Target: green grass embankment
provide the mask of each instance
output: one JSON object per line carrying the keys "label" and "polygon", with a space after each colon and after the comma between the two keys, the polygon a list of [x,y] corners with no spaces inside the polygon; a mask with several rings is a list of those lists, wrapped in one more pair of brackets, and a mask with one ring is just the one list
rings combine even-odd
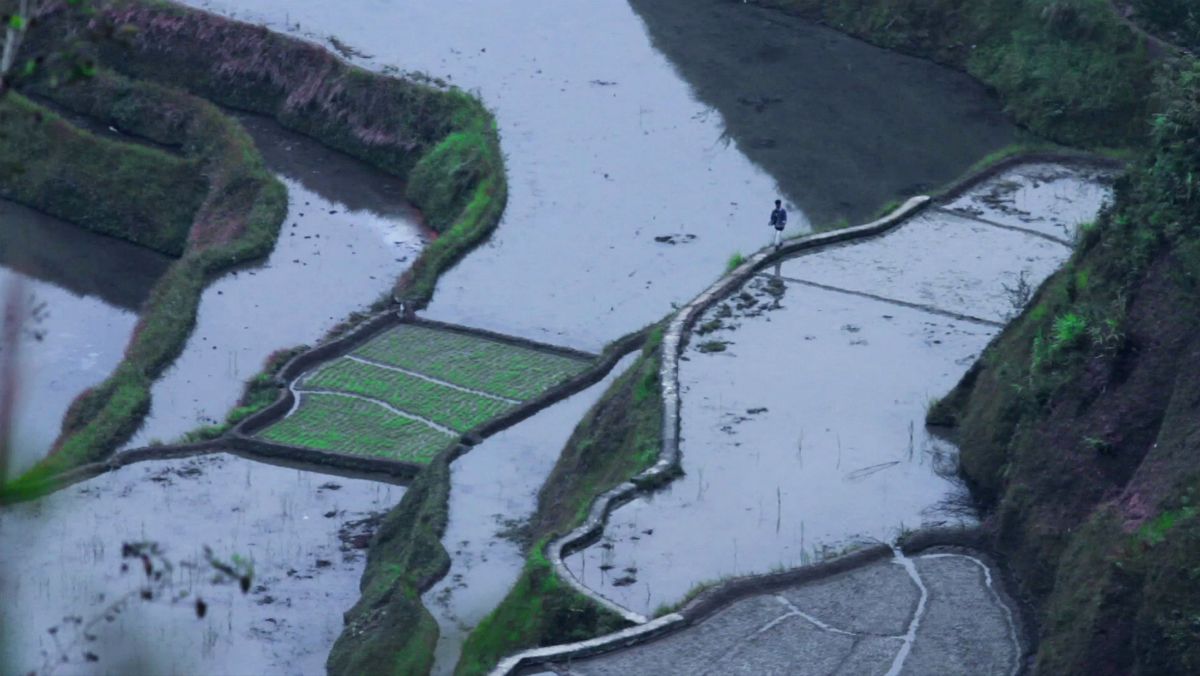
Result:
{"label": "green grass embankment", "polygon": [[655,330],[636,362],[618,378],[578,425],[538,496],[538,507],[529,524],[528,536],[533,543],[521,575],[500,605],[479,623],[466,641],[456,675],[486,674],[502,657],[527,648],[583,640],[628,626],[624,620],[559,580],[544,550],[551,540],[571,531],[585,520],[594,498],[656,463],[662,441],[663,402],[661,396],[659,372],[661,365],[661,330]]}
{"label": "green grass embankment", "polygon": [[493,117],[478,100],[462,91],[441,89],[414,80],[381,75],[344,63],[317,45],[205,12],[151,0],[118,0],[101,9],[94,21],[106,27],[109,37],[97,43],[100,55],[129,75],[185,86],[194,93],[224,105],[271,116],[281,124],[364,161],[407,182],[406,197],[424,213],[426,224],[441,235],[427,247],[397,286],[396,297],[420,308],[431,299],[437,278],[491,232],[499,222],[508,194],[498,134]]}
{"label": "green grass embankment", "polygon": [[[184,160],[206,179],[206,191],[192,221],[182,257],[171,265],[152,290],[121,363],[110,377],[75,400],[64,419],[63,431],[51,455],[6,488],[15,495],[27,493],[54,476],[75,466],[104,458],[131,436],[150,407],[150,384],[174,361],[189,337],[202,290],[211,277],[239,263],[261,257],[271,250],[286,211],[286,191],[265,169],[252,141],[240,126],[209,103],[175,89],[126,78],[101,68],[93,77],[57,87],[34,84],[29,87],[63,107],[113,125],[129,133],[182,149]],[[94,157],[73,157],[74,165],[100,173],[107,168]],[[122,175],[134,194],[145,177],[131,173]],[[36,168],[46,157],[22,157],[22,165]]]}
{"label": "green grass embankment", "polygon": [[1200,164],[1200,66],[1190,62],[1161,81],[1162,113],[1154,117],[1149,150],[1117,184],[1114,207],[1085,230],[1073,259],[1041,288],[1025,312],[998,336],[953,392],[930,411],[930,422],[957,426],[963,473],[992,514],[988,521],[997,545],[1037,610],[1039,672],[1061,674],[1127,673],[1192,674],[1200,668],[1200,524],[1196,504],[1200,482],[1200,224],[1200,195],[1193,169]]}
{"label": "green grass embankment", "polygon": [[1153,66],[1144,40],[1119,21],[1108,0],[754,0],[758,4],[779,9],[819,21],[883,47],[930,59],[963,70],[995,90],[1016,122],[1043,137],[1059,143],[1087,148],[1124,147],[1140,144],[1145,134],[1144,122],[1151,103]]}
{"label": "green grass embankment", "polygon": [[160,150],[99,137],[77,127],[51,111],[14,92],[0,100],[0,196],[38,209],[96,232],[127,240],[176,257],[182,254],[193,218],[204,197],[206,184],[195,161],[181,158]]}

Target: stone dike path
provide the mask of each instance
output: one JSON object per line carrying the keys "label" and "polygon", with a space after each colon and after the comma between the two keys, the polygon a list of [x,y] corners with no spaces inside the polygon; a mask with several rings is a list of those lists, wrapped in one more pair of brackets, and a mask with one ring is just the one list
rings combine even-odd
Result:
{"label": "stone dike path", "polygon": [[622,650],[565,662],[550,663],[525,673],[589,676],[666,673],[819,675],[974,674],[981,676],[1005,676],[1018,672],[1022,652],[1018,628],[996,584],[996,577],[990,565],[968,550],[948,549],[908,557],[901,553],[817,580],[767,588],[756,579],[732,584],[724,591],[737,599],[714,609],[705,609],[703,597],[697,602],[690,626]]}

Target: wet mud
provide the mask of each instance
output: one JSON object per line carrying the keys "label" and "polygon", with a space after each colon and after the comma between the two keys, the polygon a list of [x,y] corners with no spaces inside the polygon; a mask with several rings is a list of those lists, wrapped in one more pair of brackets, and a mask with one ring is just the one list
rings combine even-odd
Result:
{"label": "wet mud", "polygon": [[[959,379],[1013,309],[1010,287],[1023,274],[1033,289],[1069,255],[1070,248],[1032,234],[975,222],[933,208],[884,236],[790,258],[702,316],[681,363],[683,477],[659,492],[630,502],[613,512],[603,540],[567,559],[568,568],[590,589],[642,615],[678,601],[697,583],[807,564],[861,542],[890,541],[904,529],[973,520],[955,475],[957,452],[953,445],[926,432],[923,421],[929,404]],[[1100,203],[1088,177],[1076,175],[1076,198],[1094,211]],[[1007,183],[1020,169],[989,180],[988,185]],[[1071,221],[1070,212],[1054,217]]]}
{"label": "wet mud", "polygon": [[[129,466],[33,502],[0,510],[0,541],[22,545],[0,548],[0,621],[7,630],[0,661],[23,673],[68,657],[54,673],[321,673],[328,650],[342,628],[342,613],[358,599],[358,584],[375,515],[393,507],[404,489],[383,483],[323,475],[219,454],[180,460],[154,461]],[[146,601],[138,594],[146,577],[137,557],[129,571],[122,572],[124,543],[156,542],[173,566],[160,593]],[[236,583],[213,585],[213,571],[203,566],[205,546],[226,563],[239,557],[253,565],[254,575],[245,595]],[[205,601],[205,617],[197,618],[196,598]],[[114,611],[118,601],[131,592],[134,597]]]}
{"label": "wet mud", "polygon": [[623,358],[602,381],[523,422],[484,441],[451,465],[451,485],[448,527],[442,540],[453,561],[447,575],[424,595],[423,600],[438,621],[440,633],[433,674],[451,674],[470,631],[500,603],[518,577],[525,561],[521,527],[536,508],[537,494],[579,420],[611,384],[637,359],[635,354]]}
{"label": "wet mud", "polygon": [[315,342],[352,312],[366,307],[389,291],[397,277],[410,266],[426,237],[414,211],[403,199],[403,185],[395,179],[261,117],[239,116],[263,154],[269,169],[277,173],[289,192],[289,211],[275,248],[265,263],[236,270],[214,281],[205,291],[200,302],[196,327],[183,353],[152,388],[152,411],[128,447],[143,446],[155,440],[170,441],[198,426],[219,423],[240,398],[243,382],[257,373],[272,351]]}
{"label": "wet mud", "polygon": [[15,451],[11,472],[22,472],[43,457],[57,437],[65,411],[78,394],[106,378],[121,360],[137,319],[137,311],[171,259],[146,249],[117,239],[99,235],[9,201],[0,201],[0,297],[7,298],[10,288],[19,284],[24,325],[17,343],[0,348],[18,350],[19,380],[11,442]]}
{"label": "wet mud", "polygon": [[862,223],[887,201],[923,193],[956,179],[980,158],[1015,141],[1016,129],[1003,113],[1001,104],[983,85],[966,75],[924,60],[877,48],[838,32],[777,11],[727,0],[631,0],[630,4],[645,22],[654,46],[667,55],[701,101],[721,113],[728,137],[745,155],[777,179],[782,190],[816,223],[831,224],[841,218]]}
{"label": "wet mud", "polygon": [[984,222],[1032,231],[1073,243],[1080,224],[1092,221],[1103,203],[1110,198],[1116,173],[1111,169],[1046,164],[1031,164],[1006,173],[1000,179],[980,185],[945,205],[946,209]]}

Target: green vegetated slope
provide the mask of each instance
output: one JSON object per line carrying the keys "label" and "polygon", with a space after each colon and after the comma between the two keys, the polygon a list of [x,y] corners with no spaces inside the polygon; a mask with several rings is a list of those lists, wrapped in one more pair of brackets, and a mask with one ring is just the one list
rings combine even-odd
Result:
{"label": "green vegetated slope", "polygon": [[1115,206],[1086,231],[1076,256],[1040,290],[1030,307],[995,340],[957,388],[931,411],[931,423],[956,425],[962,451],[962,469],[977,495],[994,511],[988,520],[998,546],[1035,606],[1040,627],[1037,660],[1042,674],[1200,674],[1200,520],[1196,504],[1200,479],[1200,198],[1196,169],[1200,164],[1200,66],[1188,61],[1163,76],[1157,95],[1164,111],[1154,117],[1149,150],[1116,185]]}
{"label": "green vegetated slope", "polygon": [[446,432],[465,434],[585,371],[592,364],[588,359],[522,345],[516,345],[478,335],[404,323],[375,336],[348,356],[330,361],[302,377],[294,388],[301,393],[300,405],[291,415],[258,434],[266,440],[320,450],[377,456],[424,464],[458,438]]}
{"label": "green vegetated slope", "polygon": [[557,576],[545,552],[548,542],[583,523],[596,496],[633,477],[656,462],[661,445],[663,405],[659,374],[661,363],[661,328],[651,334],[638,360],[607,391],[576,428],[538,496],[538,505],[528,527],[528,539],[532,542],[523,572],[500,605],[479,623],[466,642],[455,674],[474,675],[487,673],[502,657],[528,648],[582,640],[623,628],[625,621],[569,586]]}
{"label": "green vegetated slope", "polygon": [[798,13],[887,48],[930,58],[964,70],[995,89],[1016,121],[1038,134],[1060,143],[1089,147],[1122,147],[1141,142],[1151,92],[1151,62],[1144,41],[1119,21],[1108,0],[754,0],[759,4]]}
{"label": "green vegetated slope", "polygon": [[438,634],[437,622],[423,605],[420,594],[449,570],[450,559],[440,540],[447,524],[450,483],[449,455],[443,453],[421,472],[407,489],[398,506],[385,516],[372,541],[360,587],[361,598],[345,615],[346,626],[334,645],[326,662],[327,672],[332,675],[356,676],[362,674],[404,676],[427,674],[432,669]]}

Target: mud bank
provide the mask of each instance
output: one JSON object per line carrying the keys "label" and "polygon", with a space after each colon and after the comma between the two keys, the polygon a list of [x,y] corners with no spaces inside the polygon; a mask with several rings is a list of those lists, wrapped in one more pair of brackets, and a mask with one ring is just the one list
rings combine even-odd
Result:
{"label": "mud bank", "polygon": [[[175,358],[192,326],[196,301],[209,274],[263,254],[272,246],[281,216],[281,187],[270,179],[241,129],[224,118],[213,106],[177,91],[121,77],[101,68],[94,76],[68,86],[48,87],[36,82],[28,85],[64,108],[160,143],[186,148],[183,159],[154,150],[153,155],[184,163],[206,179],[204,198],[187,233],[186,254],[163,271],[142,307],[141,315],[119,366],[104,382],[82,394],[71,404],[50,456],[31,471],[14,490],[23,491],[72,466],[104,457],[130,435],[148,406],[148,384]],[[79,166],[93,173],[107,173],[98,156],[81,156]],[[145,147],[105,140],[96,147],[126,146],[139,153],[151,153]],[[24,157],[21,161],[32,171],[48,158]],[[115,174],[127,182],[138,182],[137,174]],[[146,111],[172,112],[160,117]],[[86,139],[97,138],[76,129]]]}
{"label": "mud bank", "polygon": [[[358,579],[365,562],[364,549],[379,514],[393,505],[405,489],[376,482],[325,476],[219,454],[189,459],[146,462],[129,466],[30,503],[6,507],[0,514],[0,541],[24,544],[0,549],[0,585],[7,600],[0,612],[7,635],[0,661],[22,672],[58,663],[55,673],[317,673],[341,627],[341,611],[356,599]],[[121,559],[124,543],[156,542],[175,567],[167,573],[165,588],[150,601],[138,597],[144,578],[140,562]],[[254,567],[252,586],[244,595],[235,583],[213,586],[211,573],[203,566],[205,546],[226,562],[237,555]],[[199,597],[209,606],[204,618],[197,618],[194,603]],[[116,611],[116,603],[128,593],[134,597]],[[122,563],[133,563],[128,572],[122,572]],[[64,617],[81,617],[80,626]]]}
{"label": "mud bank", "polygon": [[[400,282],[400,294],[413,303],[427,299],[438,274],[494,228],[504,203],[505,185],[494,129],[485,110],[465,94],[349,68],[319,48],[210,15],[159,3],[121,2],[106,5],[83,26],[76,17],[52,6],[42,18],[43,36],[67,31],[89,36],[104,61],[138,77],[185,84],[228,103],[274,115],[291,126],[409,180],[405,195],[425,208],[431,224],[444,231]],[[78,85],[42,91],[61,105],[153,141],[184,147],[207,163],[210,195],[190,232],[189,255],[164,278],[120,371],[74,406],[54,460],[42,474],[102,456],[127,438],[148,407],[147,386],[179,353],[194,324],[200,290],[210,276],[269,251],[282,210],[280,189],[256,166],[257,156],[234,147],[249,141],[228,130],[228,122],[189,96],[143,80],[133,81],[104,72]],[[249,43],[261,59],[253,64],[213,61],[214,53],[230,59]],[[116,26],[140,28],[128,42],[131,31],[105,31]],[[42,41],[30,41],[31,50],[50,48]],[[155,117],[163,106],[179,114]],[[134,105],[111,106],[118,99]],[[169,300],[172,312],[160,309]],[[228,372],[242,367],[227,364]]]}
{"label": "mud bank", "polygon": [[[682,598],[689,588],[705,580],[808,563],[863,540],[891,541],[899,530],[971,516],[952,508],[965,497],[954,489],[955,447],[925,432],[923,415],[938,390],[959,377],[1014,308],[1008,291],[1023,278],[1034,287],[1068,257],[1071,249],[1033,234],[970,220],[934,207],[880,238],[834,246],[785,260],[706,313],[697,322],[680,369],[682,409],[681,450],[685,476],[664,490],[614,510],[602,542],[566,560],[574,576],[607,598],[644,615]],[[1066,207],[1061,219],[1099,210],[1102,192],[1089,185],[1090,171],[1071,176],[1072,189],[1039,180],[1045,167],[1021,167],[992,178],[956,202],[959,208],[996,197],[995,185],[1027,184],[1006,194],[1009,201],[1057,191]],[[727,537],[696,537],[710,531]]]}
{"label": "mud bank", "polygon": [[192,92],[231,107],[274,117],[279,123],[407,181],[405,196],[423,211],[427,225],[443,234],[414,263],[412,272],[397,283],[396,298],[419,306],[429,301],[438,276],[492,232],[508,199],[505,171],[493,118],[476,99],[458,89],[437,87],[430,79],[380,75],[346,64],[320,46],[179,5],[133,0],[120,0],[107,5],[89,23],[89,27],[124,29],[98,42],[98,49],[128,74],[186,86]]}
{"label": "mud bank", "polygon": [[634,0],[631,4],[645,22],[653,44],[667,56],[693,88],[696,97],[720,113],[728,135],[751,161],[765,169],[816,224],[829,225],[843,218],[855,223],[865,221],[885,202],[924,193],[955,179],[980,158],[1014,141],[1018,131],[1002,113],[999,102],[976,80],[928,61],[867,46],[853,38],[797,17],[758,7],[718,0],[684,3],[659,0]]}

